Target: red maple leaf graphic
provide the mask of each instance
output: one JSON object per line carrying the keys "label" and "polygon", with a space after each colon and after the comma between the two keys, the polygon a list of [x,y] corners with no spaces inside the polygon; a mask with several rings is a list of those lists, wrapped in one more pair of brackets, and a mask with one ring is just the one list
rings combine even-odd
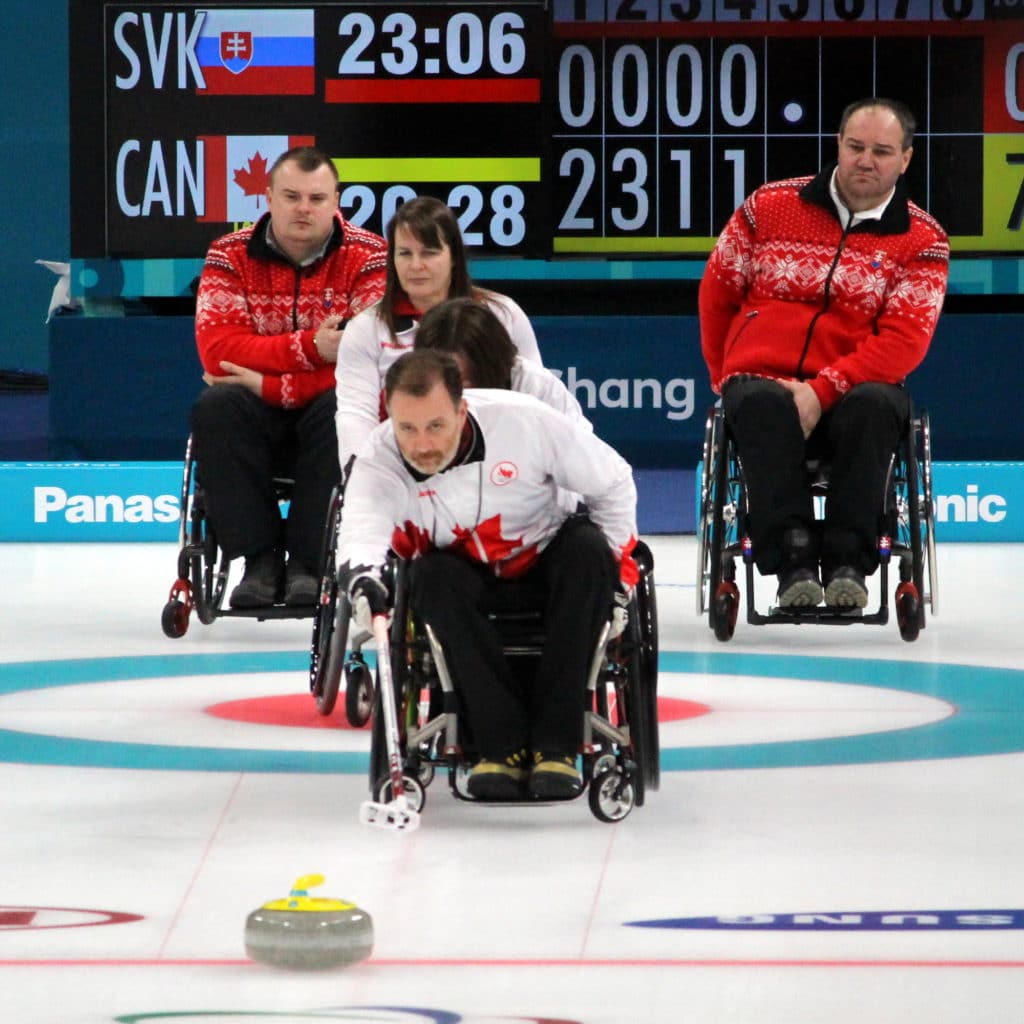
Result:
{"label": "red maple leaf graphic", "polygon": [[[520,548],[523,538],[505,539],[502,534],[501,517],[498,513],[489,519],[483,521],[473,531],[456,526],[454,530],[456,540],[452,547],[474,561],[498,562],[507,559],[512,552]],[[484,557],[480,556],[483,549]]]}
{"label": "red maple leaf graphic", "polygon": [[242,190],[245,195],[262,196],[269,185],[269,179],[266,160],[258,150],[249,160],[247,168],[236,169],[233,175],[234,181]]}
{"label": "red maple leaf graphic", "polygon": [[422,554],[429,550],[431,545],[429,533],[407,519],[403,526],[394,529],[391,541],[391,548],[400,558],[409,559],[418,554]]}

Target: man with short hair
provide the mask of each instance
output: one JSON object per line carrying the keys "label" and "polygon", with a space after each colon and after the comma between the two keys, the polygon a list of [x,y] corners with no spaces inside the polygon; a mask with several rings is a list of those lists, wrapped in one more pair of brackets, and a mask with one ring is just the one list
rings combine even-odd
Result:
{"label": "man with short hair", "polygon": [[[381,571],[389,550],[410,561],[410,604],[419,620],[431,626],[442,644],[479,758],[468,776],[469,794],[482,799],[513,799],[525,792],[539,799],[567,799],[579,793],[583,784],[577,766],[588,670],[602,626],[613,617],[616,596],[636,584],[637,570],[630,554],[636,542],[636,493],[630,466],[591,430],[528,395],[502,390],[470,390],[463,395],[459,367],[448,353],[414,349],[391,366],[384,380],[388,417],[357,454],[347,485],[338,545],[341,580],[348,586],[357,622],[368,629],[370,614],[385,612],[389,600]],[[511,669],[488,611],[520,595],[524,586],[537,593],[542,603],[547,640],[534,679],[521,683]],[[574,515],[564,492],[581,494],[589,514]]]}
{"label": "man with short hair", "polygon": [[[266,213],[255,225],[217,239],[208,250],[197,294],[196,338],[207,387],[194,405],[191,417],[193,449],[206,498],[208,518],[228,558],[245,557],[245,574],[229,598],[233,608],[261,608],[283,599],[288,606],[313,605],[319,592],[319,554],[331,491],[340,480],[335,429],[335,364],[345,322],[381,298],[385,279],[386,245],[381,237],[345,222],[338,209],[338,177],[331,159],[314,147],[297,147],[282,154],[270,168]],[[273,481],[275,475],[295,478],[287,520],[282,522]]]}
{"label": "man with short hair", "polygon": [[[795,609],[824,603],[838,609],[864,608],[867,602],[866,577],[878,568],[877,529],[889,463],[910,415],[904,379],[925,358],[944,299],[950,246],[941,225],[909,199],[903,177],[913,153],[914,117],[901,102],[871,97],[848,105],[840,121],[837,162],[815,176],[768,183],[756,190],[726,224],[709,259],[699,295],[702,351],[742,463],[749,501],[749,525],[756,564],[763,574],[778,574],[778,606]],[[819,534],[806,475],[806,461],[825,457],[832,465],[824,518]]]}

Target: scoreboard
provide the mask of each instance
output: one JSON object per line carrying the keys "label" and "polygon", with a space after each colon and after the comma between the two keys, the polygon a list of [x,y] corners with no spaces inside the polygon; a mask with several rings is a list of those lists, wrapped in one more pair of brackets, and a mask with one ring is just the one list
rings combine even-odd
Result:
{"label": "scoreboard", "polygon": [[262,215],[268,167],[291,144],[315,143],[335,161],[342,183],[340,203],[348,219],[381,233],[397,205],[415,194],[435,194],[451,206],[473,251],[494,256],[603,258],[705,255],[743,197],[764,181],[814,172],[834,158],[836,128],[844,105],[867,95],[889,96],[907,102],[919,121],[908,179],[911,195],[945,226],[957,255],[1024,256],[1024,0],[597,0],[408,2],[140,4],[111,0],[71,0],[71,256],[82,259],[197,258],[214,237]]}

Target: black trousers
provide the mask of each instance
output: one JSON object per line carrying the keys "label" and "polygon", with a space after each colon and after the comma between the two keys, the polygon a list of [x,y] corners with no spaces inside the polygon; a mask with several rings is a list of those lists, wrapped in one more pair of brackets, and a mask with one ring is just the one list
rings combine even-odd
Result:
{"label": "black trousers", "polygon": [[[878,567],[877,536],[889,463],[909,419],[910,399],[902,386],[876,383],[858,384],[824,415],[805,442],[792,395],[776,381],[760,378],[736,378],[728,383],[722,394],[726,421],[735,439],[749,498],[749,525],[756,563],[761,573],[776,573],[786,565],[782,539],[786,529],[804,527],[820,547],[813,554],[820,559],[823,576],[840,566],[851,566],[868,575]],[[825,459],[830,466],[824,523],[816,527],[805,462],[812,458]]]}
{"label": "black trousers", "polygon": [[[241,385],[219,385],[205,388],[192,408],[191,423],[196,473],[206,495],[208,516],[219,543],[229,557],[249,556],[275,547],[287,551],[290,559],[316,571],[332,488],[340,481],[335,423],[335,391],[324,392],[302,409],[289,410],[271,406]],[[293,477],[295,481],[286,522],[282,522],[273,484],[274,476]]]}
{"label": "black trousers", "polygon": [[[414,613],[433,628],[443,648],[453,681],[461,698],[474,748],[481,757],[497,761],[521,749],[575,755],[580,745],[587,676],[601,628],[610,615],[619,570],[606,540],[594,524],[581,517],[571,517],[540,556],[537,565],[524,580],[501,581],[488,569],[445,551],[434,551],[412,562],[410,599]],[[486,615],[491,610],[511,611],[542,608],[546,641],[535,672],[520,672],[503,653],[501,636]]]}

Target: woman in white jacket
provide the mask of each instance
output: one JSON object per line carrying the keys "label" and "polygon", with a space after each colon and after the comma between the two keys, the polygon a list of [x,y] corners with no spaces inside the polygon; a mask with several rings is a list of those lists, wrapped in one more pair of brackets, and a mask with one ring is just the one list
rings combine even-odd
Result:
{"label": "woman in white jacket", "polygon": [[451,299],[434,306],[420,322],[414,345],[415,349],[432,349],[450,354],[459,366],[464,388],[487,388],[511,390],[531,395],[586,427],[591,428],[578,402],[558,377],[540,365],[523,359],[499,318],[488,305],[473,299]]}
{"label": "woman in white jacket", "polygon": [[381,395],[386,370],[401,354],[412,349],[421,317],[438,304],[452,297],[471,298],[486,305],[501,321],[522,359],[541,367],[541,357],[532,325],[519,305],[509,297],[475,286],[470,277],[465,247],[457,219],[449,207],[435,197],[423,196],[402,203],[387,226],[388,255],[385,294],[378,303],[354,317],[345,327],[336,362],[337,428],[340,464],[343,468],[384,416]]}

